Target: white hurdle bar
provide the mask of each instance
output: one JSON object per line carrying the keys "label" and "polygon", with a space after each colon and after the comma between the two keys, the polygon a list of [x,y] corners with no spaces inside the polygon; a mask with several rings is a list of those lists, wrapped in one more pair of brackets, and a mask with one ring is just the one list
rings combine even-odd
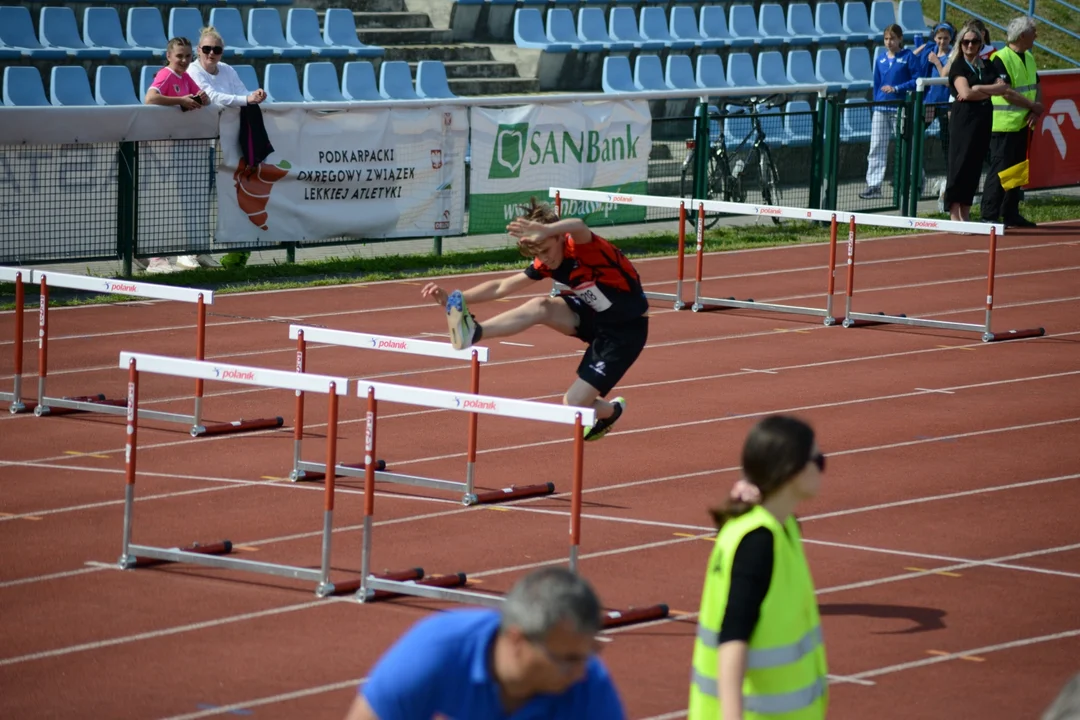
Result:
{"label": "white hurdle bar", "polygon": [[[49,288],[53,287],[133,297],[191,303],[196,305],[196,345],[195,360],[205,360],[206,306],[214,303],[213,291],[162,285],[132,280],[102,278],[46,271],[0,268],[0,282],[14,276],[16,280],[16,331],[20,340],[23,326],[24,302],[23,279],[38,283],[40,287],[38,342],[38,377],[36,402],[24,403],[21,396],[22,374],[22,342],[15,342],[15,388],[9,409],[13,414],[32,409],[37,417],[81,412],[92,412],[122,416],[126,413],[124,400],[111,400],[102,395],[58,398],[47,396],[49,324]],[[186,425],[193,437],[281,427],[284,421],[281,417],[267,418],[208,424],[203,423],[203,380],[196,380],[193,411],[191,415],[148,410],[143,411],[143,418]],[[8,399],[5,393],[0,399]]]}
{"label": "white hurdle bar", "polygon": [[[984,342],[1042,336],[1046,330],[1039,328],[993,332],[991,323],[997,240],[1005,231],[1004,225],[995,223],[967,222],[887,215],[863,212],[859,213],[695,199],[688,201],[697,207],[697,263],[693,310],[698,311],[711,307],[730,307],[819,316],[830,326],[841,320],[844,327],[852,327],[858,324],[896,324],[979,333]],[[856,225],[887,227],[907,230],[920,229],[951,233],[965,233],[989,236],[989,257],[985,321],[981,324],[952,322],[910,317],[903,314],[865,313],[852,311],[854,280]],[[809,308],[744,300],[703,297],[700,290],[703,272],[704,244],[704,216],[706,212],[756,216],[779,217],[793,220],[829,222],[831,227],[826,304],[825,309]],[[680,208],[680,240],[685,219],[685,200],[677,198],[604,192],[551,187],[549,193],[559,205],[562,198],[652,207]],[[835,280],[837,233],[838,224],[848,224],[847,267],[847,284],[843,319],[833,315]],[[679,293],[681,289],[683,264],[679,261]],[[680,256],[684,244],[680,241]]]}
{"label": "white hurdle bar", "polygon": [[184,562],[212,567],[252,572],[315,582],[317,596],[324,597],[338,591],[329,580],[334,501],[334,478],[332,474],[327,477],[325,492],[321,562],[320,569],[245,560],[222,556],[231,553],[232,543],[227,540],[207,545],[196,545],[185,548],[162,548],[131,543],[137,467],[138,422],[140,418],[138,386],[140,373],[151,373],[169,376],[218,381],[270,388],[327,394],[329,398],[327,437],[327,464],[335,466],[339,396],[348,395],[348,378],[298,373],[121,351],[119,366],[128,370],[125,510],[124,508],[122,551],[119,561],[120,568],[127,569],[165,562]]}
{"label": "white hurdle bar", "polygon": [[[461,350],[454,349],[449,343],[297,325],[290,325],[289,338],[297,341],[297,372],[305,372],[307,367],[307,342],[314,342],[343,347],[408,354],[453,360],[468,360],[471,366],[470,394],[475,395],[479,393],[481,363],[487,363],[489,356],[488,348],[479,346]],[[464,482],[410,475],[386,470],[386,462],[375,458],[377,480],[452,492],[461,492],[463,505],[503,501],[552,493],[555,489],[553,484],[520,486],[478,494],[475,489],[478,414],[474,412],[469,414],[468,423],[466,478]],[[294,481],[321,479],[325,471],[325,465],[317,462],[304,461],[301,454],[304,405],[303,393],[297,393],[293,468],[289,477]],[[338,464],[336,471],[339,476],[363,478],[366,471],[365,463]]]}

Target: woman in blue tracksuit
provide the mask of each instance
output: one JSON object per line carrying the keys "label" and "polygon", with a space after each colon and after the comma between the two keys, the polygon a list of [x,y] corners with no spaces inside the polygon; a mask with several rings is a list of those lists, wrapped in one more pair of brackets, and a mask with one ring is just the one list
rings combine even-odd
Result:
{"label": "woman in blue tracksuit", "polygon": [[[909,50],[903,48],[903,31],[898,25],[894,24],[886,28],[883,34],[885,51],[876,61],[874,67],[874,103],[880,103],[905,99],[906,92],[913,89],[923,69],[923,62]],[[867,188],[859,197],[865,199],[882,197],[881,187],[886,167],[889,142],[894,132],[896,121],[896,105],[875,105],[873,109],[870,145],[866,178]]]}

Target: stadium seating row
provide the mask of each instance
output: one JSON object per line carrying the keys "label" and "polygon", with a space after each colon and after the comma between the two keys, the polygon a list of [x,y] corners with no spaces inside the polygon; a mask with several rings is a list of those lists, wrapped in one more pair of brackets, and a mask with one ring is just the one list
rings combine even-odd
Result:
{"label": "stadium seating row", "polygon": [[70,57],[82,60],[110,58],[134,59],[164,56],[168,37],[185,37],[197,44],[201,28],[208,24],[218,28],[226,47],[225,57],[281,58],[338,57],[354,56],[377,57],[385,54],[382,48],[363,44],[359,41],[352,11],[340,8],[327,10],[321,31],[317,12],[311,8],[289,8],[283,32],[279,11],[274,8],[251,8],[248,12],[246,31],[239,9],[232,7],[214,7],[205,22],[201,9],[193,7],[174,7],[169,10],[167,35],[158,7],[134,7],[127,10],[126,35],[114,7],[89,7],[84,10],[81,35],[71,7],[45,7],[40,10],[37,36],[28,9],[21,6],[0,6],[0,61],[22,58],[56,60]]}
{"label": "stadium seating row", "polygon": [[[304,64],[302,91],[298,79],[296,67],[291,63],[268,63],[261,83],[252,65],[232,65],[250,91],[261,87],[267,91],[267,102],[329,102],[401,100],[424,98],[456,98],[449,88],[444,65],[439,61],[422,61],[418,64],[415,88],[408,63],[401,61],[385,61],[380,64],[378,83],[370,61],[352,61],[345,63],[340,83],[334,63],[322,61]],[[3,74],[3,104],[7,106],[76,106],[140,104],[159,66],[144,66],[140,73],[139,92],[137,96],[131,73],[126,66],[97,66],[92,92],[87,73],[81,65],[51,67],[49,92],[47,97],[38,68],[28,66],[7,66]]]}
{"label": "stadium seating row", "polygon": [[786,18],[783,6],[778,3],[762,3],[756,16],[753,5],[707,5],[696,15],[693,7],[673,7],[669,16],[663,7],[643,7],[638,15],[631,7],[612,7],[606,19],[601,8],[583,7],[578,10],[576,26],[571,9],[554,7],[548,10],[546,27],[540,9],[523,7],[515,11],[514,38],[517,46],[554,52],[583,51],[617,51],[733,47],[831,44],[880,40],[885,27],[898,21],[909,40],[917,34],[929,35],[919,0],[900,0],[898,17],[891,0],[874,0],[868,16],[866,5],[859,1],[845,2],[842,16],[838,2],[819,2],[814,10],[805,2],[789,3]]}

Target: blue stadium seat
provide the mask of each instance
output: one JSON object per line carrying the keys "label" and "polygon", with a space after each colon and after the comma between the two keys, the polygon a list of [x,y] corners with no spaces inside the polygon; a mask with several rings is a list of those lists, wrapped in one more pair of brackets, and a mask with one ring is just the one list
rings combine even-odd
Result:
{"label": "blue stadium seat", "polygon": [[[819,42],[823,44],[832,44],[847,41],[849,37],[842,20],[838,3],[834,2],[819,2],[815,9],[815,28],[820,36]],[[864,37],[856,36],[851,38],[852,41],[863,41]]]}
{"label": "blue stadium seat", "polygon": [[838,50],[834,48],[818,49],[815,66],[818,82],[828,84],[828,92],[837,92],[848,88],[849,82],[844,72],[840,55]]}
{"label": "blue stadium seat", "polygon": [[616,6],[611,9],[609,17],[609,34],[615,41],[632,42],[635,48],[649,51],[662,50],[666,47],[665,41],[649,40],[640,35],[638,24],[633,8]]}
{"label": "blue stadium seat", "polygon": [[[185,37],[191,42],[193,48],[197,45],[201,31],[204,24],[201,12],[198,8],[186,7],[174,7],[169,10],[168,28],[167,32],[168,38],[179,37]],[[233,53],[233,49],[227,48],[223,57],[230,57]],[[227,46],[229,38],[225,38]]]}
{"label": "blue stadium seat", "polygon": [[379,87],[381,96],[385,99],[392,100],[402,100],[419,99],[414,88],[411,71],[407,61],[385,61],[380,64],[379,75]]}
{"label": "blue stadium seat", "polygon": [[41,44],[47,47],[64,50],[68,56],[80,59],[104,59],[109,58],[111,54],[109,50],[97,48],[88,48],[79,35],[76,18],[71,7],[42,7],[39,16],[39,31]]}
{"label": "blue stadium seat", "polygon": [[645,7],[641,9],[639,20],[639,32],[643,39],[662,42],[668,49],[681,50],[692,49],[695,45],[694,41],[674,38],[669,31],[669,23],[663,7]]}
{"label": "blue stadium seat", "polygon": [[605,93],[621,93],[637,91],[632,75],[629,60],[626,56],[609,56],[604,58],[602,73],[602,88]]}
{"label": "blue stadium seat", "polygon": [[650,54],[640,54],[635,58],[634,71],[634,84],[637,89],[643,91],[657,91],[668,90],[659,56]]}
{"label": "blue stadium seat", "polygon": [[416,76],[416,93],[423,98],[454,98],[458,96],[449,89],[445,65],[442,61],[434,60],[418,61]]}
{"label": "blue stadium seat", "polygon": [[904,31],[905,36],[913,37],[916,34],[921,34],[927,37],[931,34],[931,28],[926,25],[921,4],[918,0],[900,0],[898,10],[898,23]]}
{"label": "blue stadium seat", "polygon": [[[723,133],[729,151],[735,150],[747,137],[751,133],[752,127],[750,116],[743,107],[734,105],[727,105],[725,109],[727,115],[724,119]],[[752,136],[749,141],[753,141]]]}
{"label": "blue stadium seat", "polygon": [[751,47],[754,43],[753,39],[733,36],[728,27],[726,13],[724,7],[719,5],[707,5],[702,7],[700,12],[699,29],[701,35],[711,40],[718,40],[724,43],[724,47]]}
{"label": "blue stadium seat", "polygon": [[616,41],[609,35],[603,9],[596,7],[584,7],[578,10],[578,36],[582,42],[600,42],[606,50],[617,52],[634,50],[634,43]]}
{"label": "blue stadium seat", "polygon": [[328,61],[305,63],[303,73],[303,96],[306,101],[321,102],[341,102],[346,100],[340,89],[336,69],[333,63]]}
{"label": "blue stadium seat", "polygon": [[312,54],[321,57],[346,57],[353,53],[349,47],[331,45],[326,42],[320,29],[318,16],[314,8],[290,8],[287,15],[285,36],[288,43],[295,46],[301,46],[310,50]]}
{"label": "blue stadium seat", "polygon": [[844,61],[845,75],[850,82],[848,91],[861,91],[873,88],[873,69],[870,59],[869,51],[863,46],[846,48]]}
{"label": "blue stadium seat", "polygon": [[758,84],[768,86],[785,86],[790,84],[784,64],[784,56],[778,51],[773,50],[760,52],[757,59],[756,77]]}
{"label": "blue stadium seat", "polygon": [[[788,6],[787,23],[788,33],[796,39],[793,44],[805,45],[823,42],[821,35],[816,28],[813,13],[809,4],[805,3],[794,3]],[[838,38],[829,41],[837,42]]]}
{"label": "blue stadium seat", "polygon": [[841,117],[840,136],[842,142],[868,142],[871,135],[871,126],[872,120],[870,106],[864,101],[848,98],[841,110]]}
{"label": "blue stadium seat", "polygon": [[258,46],[247,39],[244,29],[241,15],[238,9],[234,7],[216,7],[211,9],[209,20],[209,25],[215,27],[221,36],[225,46],[225,56],[237,56],[247,58],[270,58],[276,53],[274,48]]}
{"label": "blue stadium seat", "polygon": [[383,99],[378,90],[373,67],[370,61],[351,61],[344,64],[342,79],[342,93],[347,100],[360,101],[379,101]]}
{"label": "blue stadium seat", "polygon": [[774,146],[788,145],[788,135],[780,108],[774,106],[770,107],[760,105],[755,109],[759,116],[762,129],[765,133],[767,142]]}
{"label": "blue stadium seat", "polygon": [[136,105],[141,104],[141,101],[136,95],[130,70],[125,66],[111,66],[101,65],[96,68],[95,81],[95,100],[98,105],[109,106]]}
{"label": "blue stadium seat", "polygon": [[793,50],[788,53],[786,71],[787,78],[792,84],[801,85],[815,85],[819,83],[814,70],[813,59],[809,50]]}
{"label": "blue stadium seat", "polygon": [[886,27],[896,23],[896,15],[892,0],[875,0],[871,3],[870,16],[870,25],[872,30],[876,33],[877,37],[881,37]]}
{"label": "blue stadium seat", "polygon": [[3,105],[8,106],[48,106],[49,102],[46,96],[41,76],[37,68],[30,66],[9,66],[4,68],[3,81]]}
{"label": "blue stadium seat", "polygon": [[546,37],[550,43],[559,43],[568,44],[575,50],[585,52],[601,52],[604,48],[604,44],[600,42],[581,42],[575,27],[573,14],[570,9],[555,7],[547,11]]}
{"label": "blue stadium seat", "polygon": [[731,87],[724,66],[721,56],[717,54],[699,54],[696,62],[695,83],[700,88],[715,88],[726,89]]}
{"label": "blue stadium seat", "polygon": [[51,104],[55,106],[92,106],[97,104],[92,93],[88,77],[84,68],[78,64],[73,66],[55,66],[51,68],[50,79],[50,96]]}
{"label": "blue stadium seat", "polygon": [[138,98],[141,103],[145,101],[146,94],[151,85],[156,74],[162,68],[159,66],[151,66],[145,65],[141,67],[139,75],[139,94]]}
{"label": "blue stadium seat", "polygon": [[730,7],[728,25],[733,37],[751,40],[752,43],[763,46],[769,46],[782,45],[784,41],[780,38],[767,38],[762,35],[759,29],[753,6],[747,5],[735,5]]}
{"label": "blue stadium seat", "polygon": [[267,94],[267,102],[304,102],[305,99],[300,89],[295,66],[291,63],[269,63],[265,66],[264,75],[264,88]]}
{"label": "blue stadium seat", "polygon": [[759,85],[756,75],[753,58],[748,52],[735,52],[728,55],[727,76],[729,84],[733,87],[742,87],[753,88]]}
{"label": "blue stadium seat", "polygon": [[150,7],[137,7],[128,9],[126,27],[126,41],[131,47],[151,50],[156,58],[164,56],[167,40],[160,11],[156,8]]}
{"label": "blue stadium seat", "polygon": [[855,1],[850,1],[844,3],[843,12],[843,23],[848,36],[847,41],[852,42],[870,41],[881,40],[880,33],[875,32],[870,26],[866,6],[863,2]]}
{"label": "blue stadium seat", "polygon": [[813,141],[813,118],[811,114],[811,106],[805,101],[793,101],[787,103],[785,107],[785,128],[787,132],[786,145],[798,147],[810,145]]}
{"label": "blue stadium seat", "polygon": [[701,34],[694,8],[686,6],[677,6],[671,9],[669,28],[670,35],[674,38],[692,42],[695,47],[709,49],[724,47],[726,43],[722,38],[706,38]]}
{"label": "blue stadium seat", "polygon": [[665,66],[665,82],[668,88],[677,90],[686,89],[697,89],[692,60],[688,55],[669,54]]}
{"label": "blue stadium seat", "polygon": [[516,10],[514,17],[514,35],[515,43],[518,47],[562,53],[569,52],[572,48],[568,43],[553,43],[549,41],[546,35],[540,10],[536,8],[521,8]]}
{"label": "blue stadium seat", "polygon": [[114,7],[89,7],[84,10],[83,21],[83,41],[86,46],[93,48],[107,49],[113,56],[125,59],[149,59],[155,54],[149,49],[134,48],[125,40],[118,13]]}
{"label": "blue stadium seat", "polygon": [[253,65],[246,64],[229,64],[236,72],[244,86],[249,92],[253,92],[261,87],[257,73]]}
{"label": "blue stadium seat", "polygon": [[363,43],[359,41],[355,24],[355,19],[350,9],[342,8],[330,8],[325,11],[323,30],[323,39],[329,46],[349,48],[351,55],[365,57],[381,57],[386,53],[384,48]]}
{"label": "blue stadium seat", "polygon": [[313,49],[295,46],[287,41],[284,34],[278,9],[273,8],[253,8],[248,12],[247,33],[247,38],[250,45],[256,47],[271,48],[275,57],[297,59],[310,58]]}
{"label": "blue stadium seat", "polygon": [[67,58],[66,50],[45,48],[38,40],[34,30],[32,18],[27,8],[23,6],[0,6],[0,59],[13,60],[23,57],[46,60],[55,60]]}
{"label": "blue stadium seat", "polygon": [[801,45],[810,43],[809,39],[804,40],[793,36],[788,30],[783,8],[778,3],[764,3],[760,6],[758,20],[758,29],[762,36],[774,41],[779,39],[782,44]]}

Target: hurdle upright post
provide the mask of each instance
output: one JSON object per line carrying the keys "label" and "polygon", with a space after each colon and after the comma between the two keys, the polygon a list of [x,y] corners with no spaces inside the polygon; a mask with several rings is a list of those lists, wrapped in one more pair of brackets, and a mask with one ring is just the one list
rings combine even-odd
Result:
{"label": "hurdle upright post", "polygon": [[845,317],[843,323],[844,327],[850,327],[853,322],[851,319],[853,290],[854,284],[856,231],[855,217],[853,214],[849,219],[849,227],[847,249],[847,271],[845,305]]}
{"label": "hurdle upright post", "polygon": [[[200,293],[197,300],[197,327],[196,360],[201,361],[205,360],[205,311],[204,294]],[[204,380],[200,378],[195,380],[195,390],[193,416],[193,428],[201,426],[203,396],[204,390]]]}
{"label": "hurdle upright post", "polygon": [[369,386],[367,394],[366,428],[365,433],[365,473],[364,508],[360,586],[356,594],[361,603],[369,599],[368,581],[370,574],[370,558],[372,546],[372,518],[374,511],[376,441],[377,403],[374,387]]}
{"label": "hurdle upright post", "polygon": [[[302,442],[304,431],[304,410],[305,398],[303,390],[297,390],[295,394],[296,398],[294,418],[294,456],[293,469],[290,474],[290,479],[295,482],[303,478],[305,473],[299,467],[302,455]],[[296,372],[301,373],[306,372],[306,343],[303,330],[299,330],[297,336],[296,365]]]}
{"label": "hurdle upright post", "polygon": [[[468,422],[466,484],[463,501],[467,506],[477,502],[477,496],[474,489],[476,457],[477,453],[478,414],[474,412],[469,414]],[[471,353],[471,361],[470,392],[475,395],[479,394],[480,371],[479,356],[477,350],[473,349]]]}
{"label": "hurdle upright post", "polygon": [[703,276],[703,268],[704,258],[703,254],[704,242],[705,213],[703,203],[699,202],[698,207],[696,230],[696,253],[697,259],[695,279],[694,302],[691,309],[695,312],[701,310],[703,306],[700,302],[701,296],[701,287]]}
{"label": "hurdle upright post", "polygon": [[569,569],[576,574],[577,570],[580,539],[581,510],[583,487],[583,440],[584,432],[581,413],[577,413],[575,417],[574,430],[574,460],[571,502],[570,548]]}
{"label": "hurdle upright post", "polygon": [[25,411],[26,407],[22,400],[22,384],[23,362],[24,310],[25,292],[22,277],[22,271],[15,273],[15,331],[13,347],[14,351],[14,367],[13,392],[9,412],[15,414]]}
{"label": "hurdle upright post", "polygon": [[331,382],[329,386],[327,432],[327,439],[324,508],[324,523],[322,543],[321,570],[321,579],[315,592],[320,598],[334,593],[334,587],[329,580],[331,561],[331,551],[336,469],[336,451],[338,420],[338,399],[336,382]]}
{"label": "hurdle upright post", "polygon": [[686,306],[683,300],[684,265],[685,245],[686,211],[685,200],[679,205],[679,223],[677,247],[677,276],[674,309],[681,310]]}
{"label": "hurdle upright post", "polygon": [[38,401],[35,410],[35,414],[40,415],[47,412],[48,408],[44,407],[45,389],[47,369],[48,339],[48,314],[49,294],[46,276],[42,275],[40,281],[38,356],[38,388],[37,393]]}
{"label": "hurdle upright post", "polygon": [[833,308],[835,288],[836,251],[837,245],[838,225],[836,213],[832,213],[830,227],[830,242],[828,276],[828,282],[826,302],[826,314],[824,320],[825,326],[830,326],[834,325],[836,320],[833,314]]}
{"label": "hurdle upright post", "polygon": [[135,358],[131,358],[128,365],[129,371],[127,399],[125,462],[125,501],[123,523],[122,552],[118,563],[123,569],[134,565],[136,558],[130,555],[130,546],[133,517],[133,507],[136,472],[137,432],[138,418],[138,371]]}

